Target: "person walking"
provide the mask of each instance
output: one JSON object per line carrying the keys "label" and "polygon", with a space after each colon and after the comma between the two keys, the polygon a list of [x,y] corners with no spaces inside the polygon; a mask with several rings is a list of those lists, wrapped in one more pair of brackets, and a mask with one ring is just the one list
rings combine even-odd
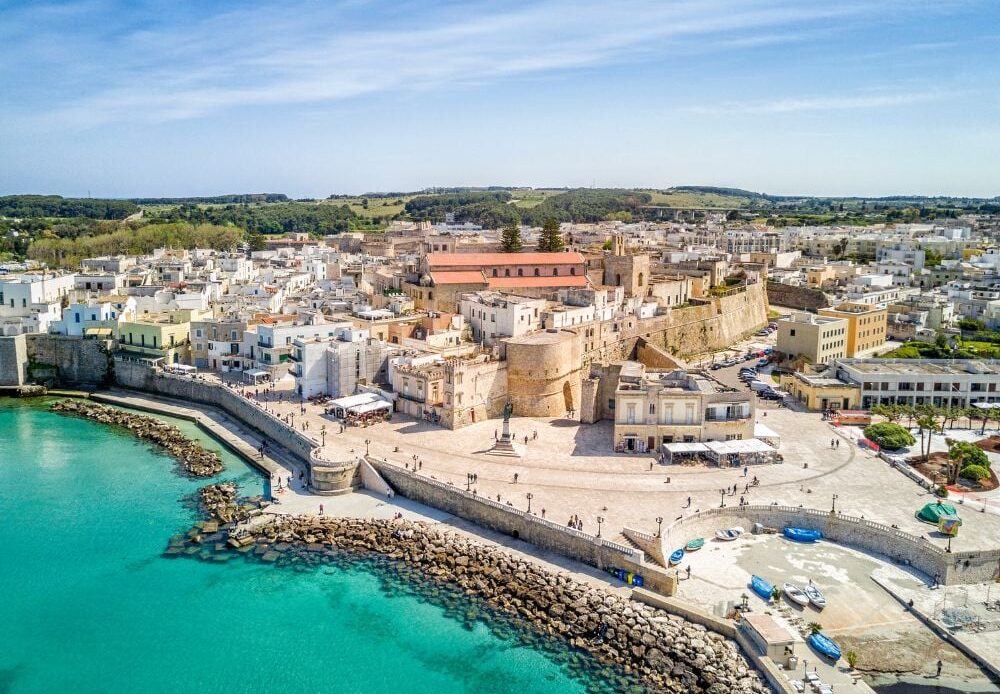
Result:
{"label": "person walking", "polygon": [[943,664],[941,660],[938,660],[936,666],[936,677],[940,678],[942,670]]}
{"label": "person walking", "polygon": [[517,484],[518,478],[519,477],[518,473],[514,473],[513,476],[513,483],[516,484]]}

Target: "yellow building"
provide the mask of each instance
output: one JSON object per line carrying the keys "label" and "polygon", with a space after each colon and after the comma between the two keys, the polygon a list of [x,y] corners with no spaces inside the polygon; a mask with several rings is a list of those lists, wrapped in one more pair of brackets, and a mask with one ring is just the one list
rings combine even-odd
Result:
{"label": "yellow building", "polygon": [[811,410],[844,409],[856,409],[860,402],[860,389],[857,385],[845,383],[837,379],[826,376],[796,372],[792,374],[783,374],[780,378],[780,386],[794,398]]}
{"label": "yellow building", "polygon": [[188,362],[190,357],[190,322],[184,319],[188,316],[169,314],[149,314],[140,320],[124,321],[118,324],[118,342],[121,350],[150,358],[162,358],[168,363]]}
{"label": "yellow building", "polygon": [[807,283],[808,287],[821,288],[828,282],[833,282],[837,276],[835,269],[829,266],[820,266],[807,269],[806,274]]}
{"label": "yellow building", "polygon": [[834,318],[844,318],[847,322],[847,333],[846,356],[850,358],[867,353],[884,345],[886,341],[887,329],[887,310],[877,308],[871,305],[851,303],[844,303],[832,308],[820,309],[817,314]]}

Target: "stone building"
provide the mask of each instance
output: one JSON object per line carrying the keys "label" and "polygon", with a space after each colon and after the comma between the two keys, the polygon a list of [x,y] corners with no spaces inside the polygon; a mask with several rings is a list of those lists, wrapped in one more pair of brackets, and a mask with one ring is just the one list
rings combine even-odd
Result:
{"label": "stone building", "polygon": [[507,384],[509,396],[516,416],[559,417],[579,408],[582,364],[580,336],[575,331],[551,329],[517,338],[508,339],[504,341],[508,364]]}
{"label": "stone building", "polygon": [[626,362],[621,367],[614,396],[614,445],[616,450],[626,452],[647,452],[656,450],[660,445],[676,442],[725,441],[753,438],[755,406],[752,394],[724,386],[703,373],[679,370],[667,372],[648,371],[640,362]]}
{"label": "stone building", "polygon": [[604,285],[620,287],[624,288],[626,296],[635,297],[645,296],[650,275],[650,257],[645,254],[628,254],[626,246],[626,238],[620,234],[615,234],[612,238],[612,251],[604,257]]}

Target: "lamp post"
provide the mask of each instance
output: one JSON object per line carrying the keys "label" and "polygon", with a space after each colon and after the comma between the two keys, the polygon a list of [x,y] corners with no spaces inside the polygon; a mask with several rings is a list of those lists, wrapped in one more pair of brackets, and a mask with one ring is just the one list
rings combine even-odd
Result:
{"label": "lamp post", "polygon": [[724,508],[726,504],[725,505],[725,500],[726,490],[724,489],[720,489],[720,500],[721,498],[720,508]]}
{"label": "lamp post", "polygon": [[369,448],[371,441],[368,439],[365,440],[366,452],[366,456],[367,456],[369,452]]}
{"label": "lamp post", "polygon": [[291,413],[290,415],[291,425],[293,429],[294,427],[294,413]]}
{"label": "lamp post", "polygon": [[473,477],[472,473],[467,473],[467,486],[466,491],[470,491]]}
{"label": "lamp post", "polygon": [[951,547],[952,542],[952,538],[950,535],[948,538],[948,543],[947,547],[946,552],[951,553],[952,551],[952,545]]}
{"label": "lamp post", "polygon": [[658,523],[657,537],[661,537],[662,533],[662,527],[663,517],[657,517],[656,519],[657,525]]}
{"label": "lamp post", "polygon": [[597,537],[601,537],[601,526],[605,519],[601,516],[597,517],[598,530]]}
{"label": "lamp post", "polygon": [[325,446],[326,425],[324,425],[321,429],[322,445]]}
{"label": "lamp post", "polygon": [[526,495],[526,496],[528,503],[527,509],[527,513],[531,514],[531,502],[533,498],[533,494],[529,491]]}
{"label": "lamp post", "polygon": [[839,497],[838,494],[833,494],[832,497],[832,501],[831,514],[835,514],[836,510],[835,505],[836,505],[836,501]]}

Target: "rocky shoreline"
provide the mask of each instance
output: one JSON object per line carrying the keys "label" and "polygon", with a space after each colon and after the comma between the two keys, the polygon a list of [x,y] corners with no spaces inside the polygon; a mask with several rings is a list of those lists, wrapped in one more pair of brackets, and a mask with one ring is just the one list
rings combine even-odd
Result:
{"label": "rocky shoreline", "polygon": [[187,437],[177,428],[152,417],[134,414],[122,410],[80,400],[68,399],[51,404],[50,409],[55,412],[79,416],[105,424],[123,427],[143,440],[148,441],[162,448],[178,460],[185,473],[191,477],[206,478],[219,474],[224,468],[221,458],[214,452],[206,450],[197,442]]}
{"label": "rocky shoreline", "polygon": [[345,555],[374,557],[391,564],[394,575],[411,574],[483,603],[498,614],[517,620],[542,637],[555,640],[575,651],[583,652],[649,691],[724,693],[734,692],[759,693],[771,691],[740,653],[736,644],[713,632],[681,618],[552,571],[464,535],[409,521],[301,516],[267,516],[251,510],[246,516],[260,516],[247,523],[219,525],[219,521],[249,507],[235,505],[235,489],[225,491],[214,484],[201,498],[209,497],[213,520],[200,523],[185,536],[175,536],[165,554],[172,556],[192,555],[209,561],[227,561],[240,552],[259,561],[309,568]]}

